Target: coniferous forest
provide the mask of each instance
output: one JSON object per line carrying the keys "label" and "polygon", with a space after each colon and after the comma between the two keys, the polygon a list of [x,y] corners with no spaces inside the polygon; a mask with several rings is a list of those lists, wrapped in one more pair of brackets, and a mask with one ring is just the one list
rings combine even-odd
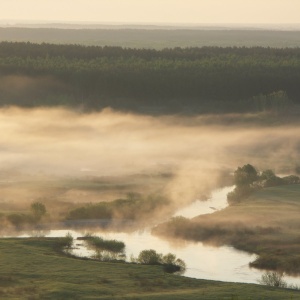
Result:
{"label": "coniferous forest", "polygon": [[166,48],[161,50],[98,46],[39,44],[19,42],[0,42],[0,106],[17,105],[26,107],[63,105],[88,109],[101,109],[105,107],[147,113],[175,113],[179,112],[194,113],[253,112],[271,110],[284,110],[292,104],[300,104],[300,48],[226,47],[214,47]]}

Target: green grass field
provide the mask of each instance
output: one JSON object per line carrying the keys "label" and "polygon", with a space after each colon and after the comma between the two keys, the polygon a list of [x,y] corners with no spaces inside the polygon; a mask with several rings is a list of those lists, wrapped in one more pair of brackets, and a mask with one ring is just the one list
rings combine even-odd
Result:
{"label": "green grass field", "polygon": [[251,284],[241,284],[192,279],[164,273],[161,267],[119,263],[108,263],[72,258],[59,252],[57,244],[61,239],[42,238],[18,239],[0,239],[0,299],[7,299],[248,299],[279,299],[300,299],[300,291],[275,288]]}

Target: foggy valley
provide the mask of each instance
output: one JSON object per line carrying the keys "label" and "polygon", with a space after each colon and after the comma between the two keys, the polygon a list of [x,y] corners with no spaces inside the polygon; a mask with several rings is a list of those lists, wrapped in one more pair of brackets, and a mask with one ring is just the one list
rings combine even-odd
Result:
{"label": "foggy valley", "polygon": [[[2,174],[17,172],[34,175],[38,174],[68,176],[118,176],[138,174],[173,173],[172,181],[176,181],[177,188],[183,188],[186,199],[195,195],[193,186],[198,188],[215,185],[222,170],[233,172],[236,167],[250,162],[261,170],[270,168],[280,174],[294,173],[299,163],[299,149],[300,145],[299,124],[257,124],[253,120],[264,115],[233,115],[165,116],[155,117],[115,111],[109,108],[99,112],[88,113],[60,108],[43,108],[25,109],[13,107],[0,109],[1,131],[1,158]],[[265,118],[270,117],[266,113]]]}
{"label": "foggy valley", "polygon": [[0,1],[0,235],[0,299],[205,299],[209,300],[230,299],[300,299],[300,118],[300,55],[299,6],[294,0],[276,1],[206,1],[138,0],[82,1]]}

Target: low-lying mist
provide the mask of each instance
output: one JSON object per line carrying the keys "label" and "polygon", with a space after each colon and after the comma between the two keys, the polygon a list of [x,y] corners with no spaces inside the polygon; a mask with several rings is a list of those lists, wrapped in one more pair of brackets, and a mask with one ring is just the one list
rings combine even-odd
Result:
{"label": "low-lying mist", "polygon": [[[188,201],[207,192],[219,182],[221,174],[226,170],[233,171],[237,166],[250,163],[261,169],[272,169],[279,173],[292,172],[300,162],[300,144],[299,125],[284,125],[268,126],[256,125],[246,116],[239,115],[223,116],[162,116],[158,117],[138,115],[106,109],[100,112],[86,113],[60,108],[48,108],[25,109],[12,107],[0,109],[0,173],[3,180],[8,180],[10,175],[17,172],[25,174],[43,174],[59,176],[125,176],[133,174],[151,174],[168,172],[174,174],[163,189],[172,200]],[[241,121],[228,123],[228,119]],[[242,122],[243,118],[248,118],[248,122]]]}

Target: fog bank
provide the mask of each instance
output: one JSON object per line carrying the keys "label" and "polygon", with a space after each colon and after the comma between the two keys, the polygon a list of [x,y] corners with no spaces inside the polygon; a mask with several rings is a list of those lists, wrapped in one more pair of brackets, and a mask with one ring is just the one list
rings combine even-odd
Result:
{"label": "fog bank", "polygon": [[3,178],[12,171],[31,173],[44,173],[49,175],[94,176],[115,176],[142,173],[170,172],[175,175],[165,189],[173,198],[192,197],[206,191],[205,187],[215,186],[222,170],[234,170],[237,166],[250,163],[261,169],[270,168],[278,172],[290,172],[300,163],[299,156],[300,142],[299,125],[272,126],[274,127],[244,125],[238,122],[234,125],[228,125],[228,116],[197,116],[193,117],[173,116],[152,117],[119,112],[107,109],[100,112],[86,113],[59,108],[48,109],[44,108],[31,109],[3,108],[0,112],[0,172]]}

